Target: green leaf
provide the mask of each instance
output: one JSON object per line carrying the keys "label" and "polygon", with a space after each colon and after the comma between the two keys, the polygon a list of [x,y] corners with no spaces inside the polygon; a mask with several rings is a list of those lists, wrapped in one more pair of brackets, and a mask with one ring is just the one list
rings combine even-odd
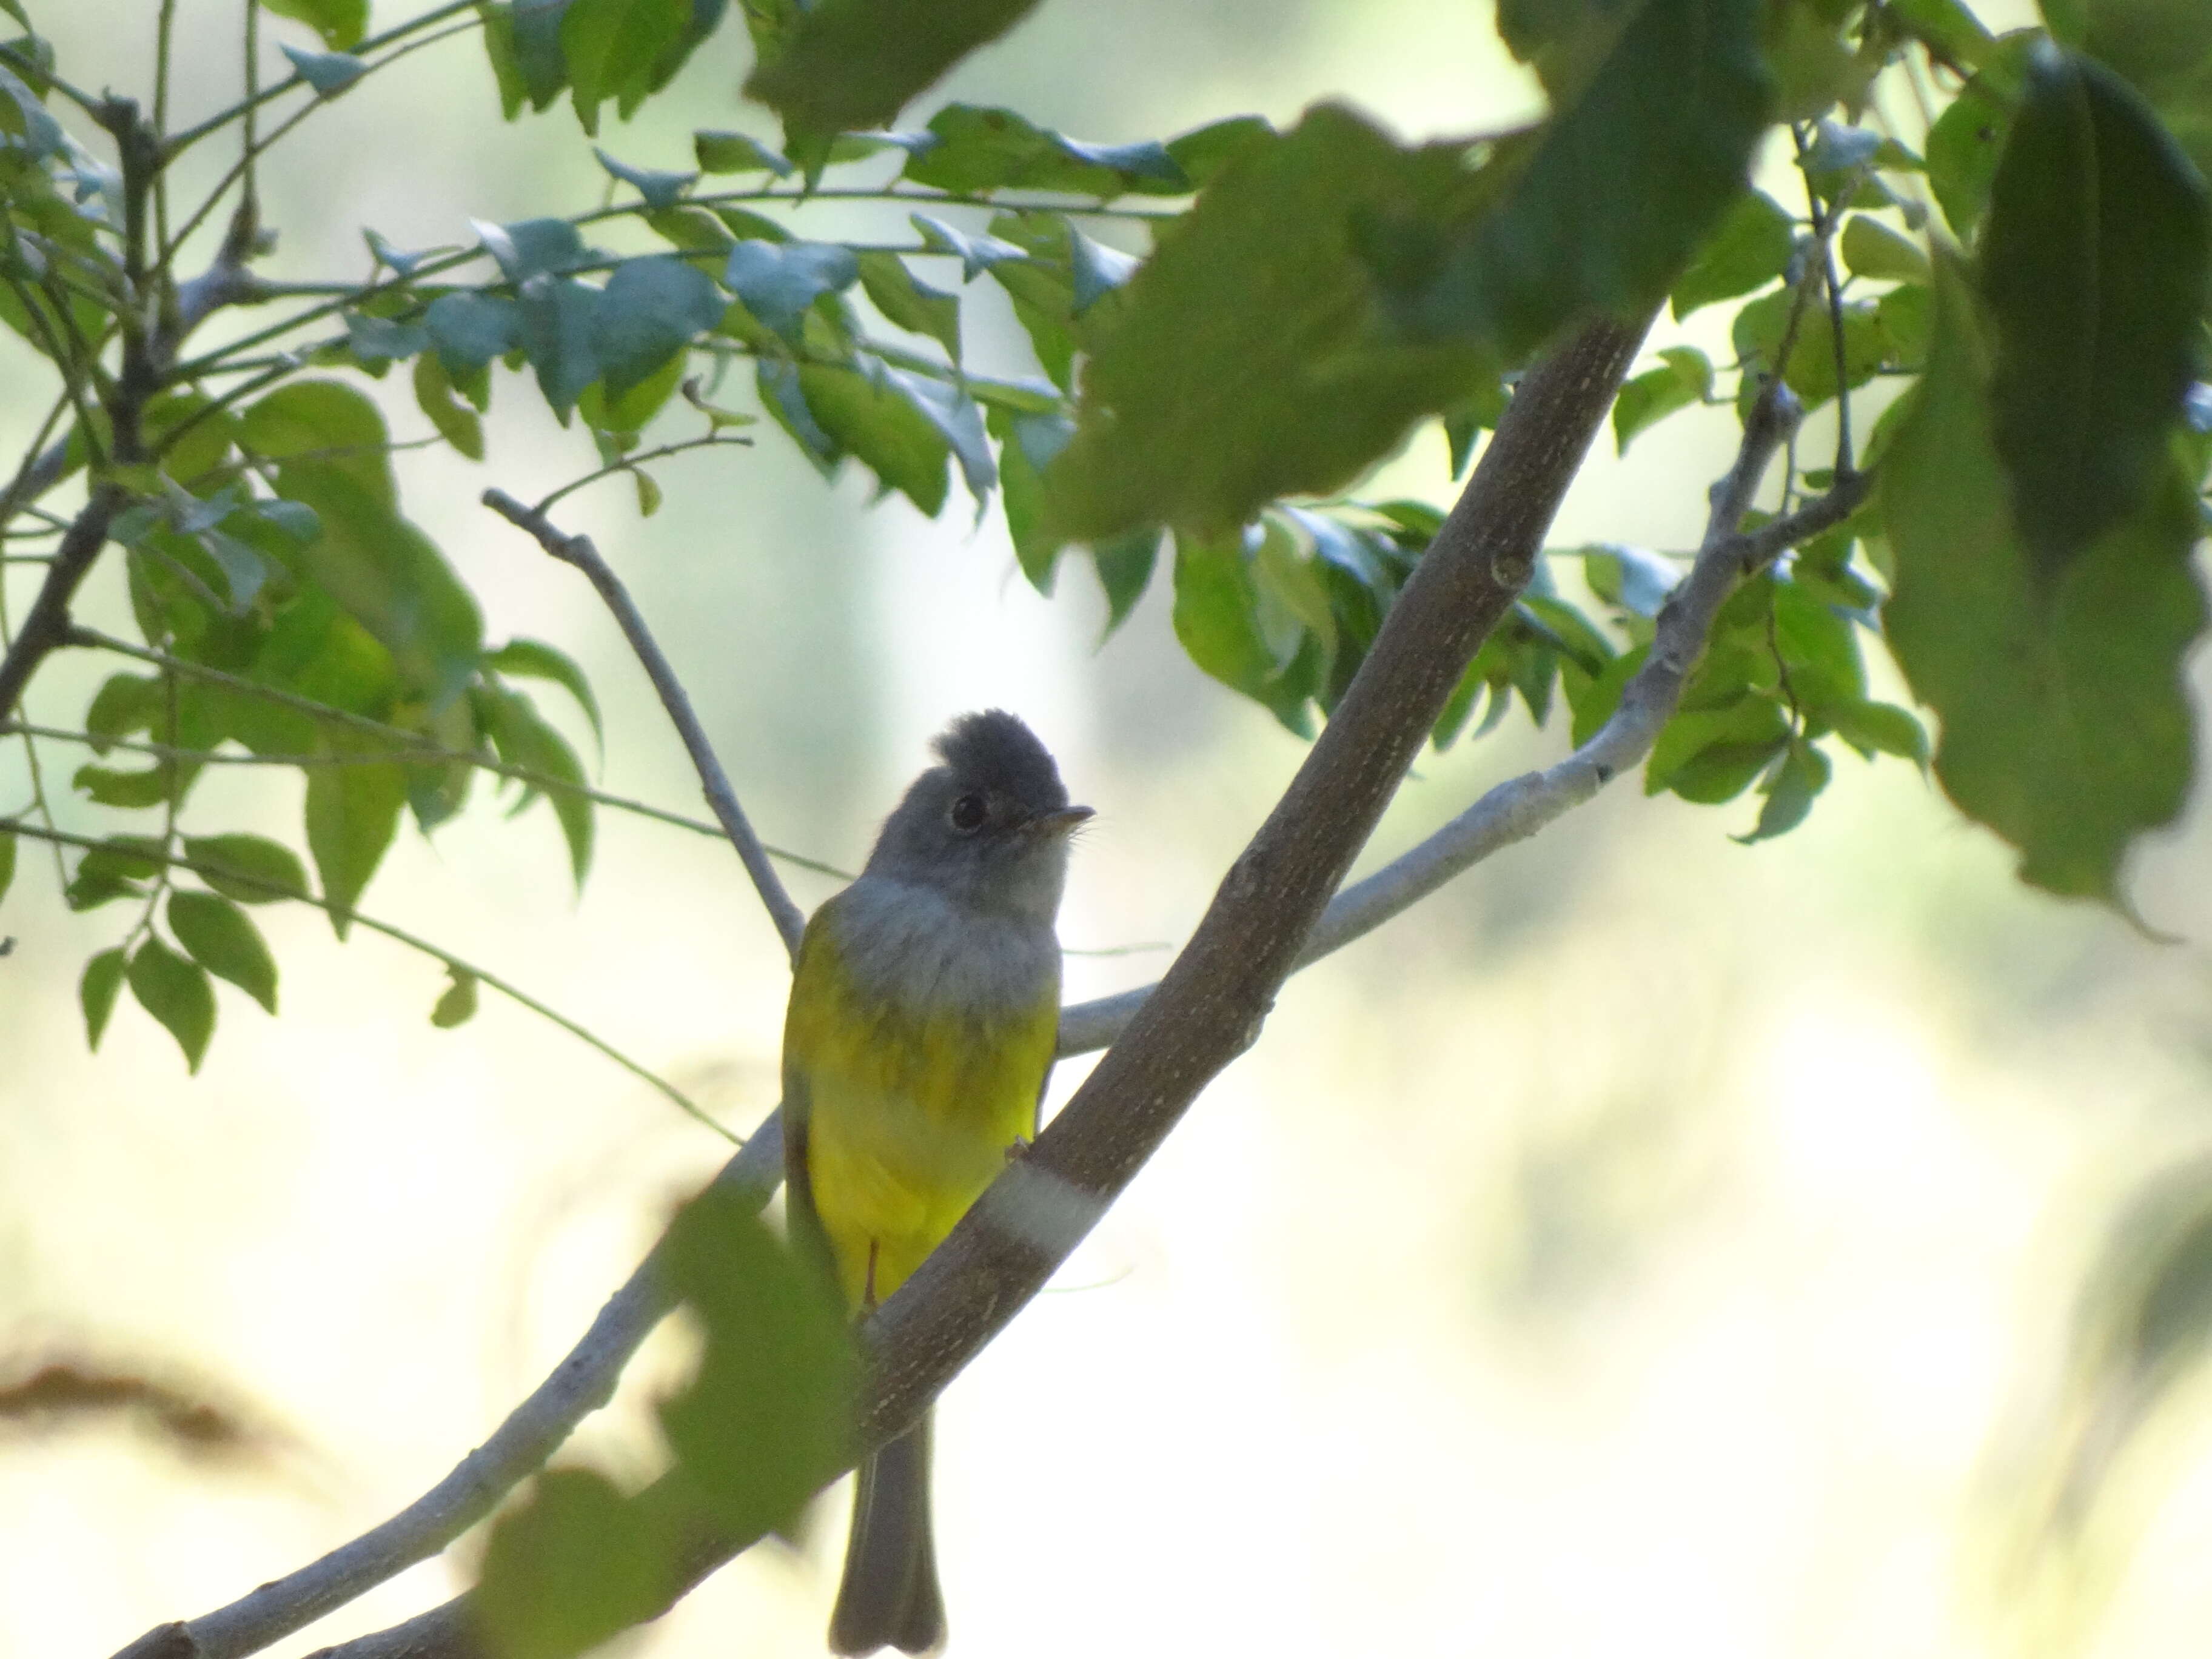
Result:
{"label": "green leaf", "polygon": [[701,172],[715,174],[767,172],[779,178],[787,176],[793,169],[790,160],[748,135],[731,131],[702,131],[694,133],[695,153]]}
{"label": "green leaf", "polygon": [[1940,61],[1947,62],[1963,74],[1972,72],[1983,65],[1996,45],[1987,29],[1960,0],[1887,0],[1887,15],[1900,23]]}
{"label": "green leaf", "polygon": [[244,903],[263,903],[285,897],[304,897],[308,890],[306,873],[295,854],[280,844],[251,834],[234,833],[185,839],[185,851],[199,877],[217,892]]}
{"label": "green leaf", "polygon": [[1929,366],[1882,462],[1880,501],[1896,573],[1883,623],[1893,654],[1917,696],[1942,722],[1935,772],[1955,804],[2021,850],[2022,878],[2054,892],[2116,900],[2122,859],[2134,836],[2171,821],[2187,796],[2195,743],[2181,661],[2205,623],[2205,607],[2188,562],[2200,528],[2192,485],[2173,469],[2157,480],[2148,502],[2052,574],[2039,572],[2016,529],[1988,398],[1984,343],[1970,287],[1951,262],[1938,262],[1937,325]]}
{"label": "green leaf", "polygon": [[455,1029],[474,1017],[478,1006],[478,980],[475,974],[448,965],[449,982],[434,1004],[430,1018],[434,1027],[443,1030]]}
{"label": "green leaf", "polygon": [[320,98],[332,98],[345,90],[367,72],[368,65],[364,60],[343,52],[318,53],[284,45],[281,50]]}
{"label": "green leaf", "polygon": [[1044,191],[1111,199],[1132,191],[1180,195],[1194,187],[1169,149],[1155,141],[1110,146],[1086,143],[1036,126],[1012,110],[953,103],[939,111],[927,127],[933,142],[912,150],[903,170],[905,179],[963,195],[987,194],[1006,187]]}
{"label": "green leaf", "polygon": [[1669,789],[1698,804],[1718,804],[1742,792],[1773,759],[1789,740],[1789,723],[1783,708],[1766,697],[1749,692],[1721,707],[1681,709],[1668,720],[1656,740],[1644,771],[1647,795]]}
{"label": "green leaf", "polygon": [[[1782,376],[1809,410],[1831,399],[1838,393],[1835,333],[1832,317],[1825,306],[1808,310]],[[1742,405],[1757,394],[1759,372],[1771,372],[1794,304],[1794,295],[1784,289],[1747,303],[1738,312],[1731,327],[1732,343],[1749,371],[1744,376],[1738,402]],[[1905,366],[1904,349],[1885,328],[1878,305],[1853,300],[1842,306],[1844,386],[1856,389],[1884,368]]]}
{"label": "green leaf", "polygon": [[574,697],[586,717],[597,742],[604,745],[604,732],[599,708],[589,681],[577,662],[554,647],[537,640],[519,637],[484,656],[484,665],[504,676],[547,680],[562,687]]}
{"label": "green leaf", "polygon": [[1854,214],[1846,221],[1838,246],[1847,269],[1856,276],[1880,280],[1893,280],[1925,284],[1930,277],[1928,257],[1917,241],[1863,214]]}
{"label": "green leaf", "polygon": [[316,30],[329,47],[337,52],[348,52],[361,42],[367,32],[369,7],[368,0],[259,0],[264,10],[302,22]]}
{"label": "green leaf", "polygon": [[1073,435],[1073,422],[1058,415],[1025,415],[1009,410],[994,407],[988,416],[989,429],[1000,441],[1000,469],[1006,517],[1022,571],[1039,593],[1050,596],[1056,562],[1064,543],[1046,529],[1042,473]]}
{"label": "green leaf", "polygon": [[616,398],[646,380],[720,320],[726,307],[711,277],[680,258],[662,255],[625,260],[612,271],[596,308],[594,350],[610,398]]}
{"label": "green leaf", "polygon": [[1149,526],[1094,544],[1091,550],[1096,571],[1109,605],[1109,616],[1102,637],[1109,637],[1127,619],[1148,586],[1157,562],[1162,532],[1158,526]]}
{"label": "green leaf", "polygon": [[1577,317],[1597,311],[1632,317],[1662,296],[1743,190],[1752,151],[1767,126],[1774,91],[1759,49],[1760,0],[1644,0],[1573,106],[1537,131],[1526,152],[1503,144],[1498,167],[1517,167],[1491,203],[1455,223],[1404,228],[1404,243],[1376,255],[1393,315],[1414,338],[1477,340],[1519,362]]}
{"label": "green leaf", "polygon": [[450,445],[470,459],[481,461],[484,455],[483,428],[478,414],[454,396],[452,380],[442,358],[435,352],[426,352],[416,359],[412,380],[418,407]]}
{"label": "green leaf", "polygon": [[1670,307],[1678,320],[1704,306],[1747,294],[1783,276],[1795,246],[1797,228],[1790,215],[1763,191],[1750,189],[1740,195],[1711,231],[1671,289]]}
{"label": "green leaf", "polygon": [[170,763],[161,763],[148,770],[126,772],[92,764],[81,766],[72,777],[72,787],[84,793],[96,805],[125,809],[144,809],[164,804],[179,792],[179,783],[185,770]]}
{"label": "green leaf", "polygon": [[657,210],[676,206],[685,191],[699,176],[695,173],[678,173],[633,167],[608,155],[604,149],[594,147],[593,154],[608,173],[636,189],[647,205]]}
{"label": "green leaf", "polygon": [[1299,619],[1279,605],[1264,605],[1255,557],[1266,541],[1264,533],[1239,532],[1210,538],[1178,532],[1176,540],[1174,628],[1177,637],[1194,662],[1210,675],[1268,707],[1285,726],[1304,734],[1311,686],[1297,673],[1304,633]]}
{"label": "green leaf", "polygon": [[457,692],[474,672],[482,642],[482,618],[474,599],[440,551],[417,527],[395,512],[343,462],[301,460],[280,466],[278,475],[283,495],[312,508],[321,520],[322,534],[295,556],[297,570],[319,585],[388,652],[404,685],[435,707]]}
{"label": "green leaf", "polygon": [[715,1185],[680,1211],[664,1244],[668,1282],[703,1328],[705,1340],[697,1373],[687,1388],[659,1407],[660,1421],[683,1472],[724,1527],[738,1537],[787,1526],[846,1457],[858,1398],[860,1362],[844,1309],[826,1277],[802,1263],[756,1216],[757,1203]]}
{"label": "green leaf", "polygon": [[[580,890],[590,866],[594,839],[595,805],[582,791],[588,781],[575,752],[561,733],[543,719],[527,697],[510,690],[489,690],[477,694],[485,727],[504,762],[574,786],[570,788],[544,790],[566,840],[574,881]],[[526,805],[540,791],[526,785],[520,805]]]}
{"label": "green leaf", "polygon": [[[1406,151],[1349,111],[1323,105],[1281,138],[1255,138],[1218,177],[1116,301],[1114,326],[1097,339],[1085,374],[1079,433],[1047,475],[1057,533],[1091,542],[1164,520],[1207,533],[1245,522],[1266,503],[1288,493],[1334,493],[1395,444],[1413,418],[1466,398],[1484,377],[1478,353],[1381,343],[1367,329],[1374,283],[1351,247],[1347,228],[1358,214],[1407,217],[1463,187],[1462,150],[1449,145]],[[1051,309],[1073,281],[1011,264],[996,270],[1035,339],[1042,326],[1060,334],[1058,363],[1040,342],[1040,362],[1066,386],[1066,330]],[[1043,283],[1024,301],[1015,275]]]}
{"label": "green leaf", "polygon": [[2007,37],[1930,128],[1925,147],[1930,187],[1955,235],[1971,244],[1987,208],[1990,191],[2024,82],[2029,55],[2037,47],[2039,37],[2026,33]]}
{"label": "green leaf", "polygon": [[642,1502],[624,1497],[604,1475],[586,1468],[558,1468],[538,1475],[525,1503],[501,1514],[492,1526],[478,1582],[470,1594],[471,1627],[493,1659],[574,1659],[662,1610],[681,1588],[674,1529],[658,1525]]}
{"label": "green leaf", "polygon": [[319,471],[343,473],[381,507],[389,509],[396,504],[397,493],[388,455],[390,441],[381,413],[371,400],[349,385],[328,379],[291,381],[246,408],[239,422],[238,441],[252,454],[270,461],[311,460]]}
{"label": "green leaf", "polygon": [[88,1048],[97,1050],[125,975],[126,960],[123,949],[117,947],[98,953],[88,961],[80,984],[80,1000],[85,1021]]}
{"label": "green leaf", "polygon": [[585,244],[576,226],[564,219],[541,218],[501,224],[471,220],[471,226],[487,251],[492,254],[506,281],[520,286],[535,275],[564,276],[605,257]]}
{"label": "green leaf", "polygon": [[126,978],[136,1000],[175,1037],[187,1060],[189,1073],[197,1073],[216,1024],[216,1009],[209,975],[203,968],[175,954],[158,939],[150,937],[143,941],[131,958]]}
{"label": "green leaf", "polygon": [[1254,114],[1223,118],[1194,129],[1166,142],[1164,148],[1194,191],[1205,187],[1221,170],[1254,144],[1274,137],[1274,128],[1263,118]]}
{"label": "green leaf", "polygon": [[805,137],[819,155],[831,135],[890,125],[906,103],[939,79],[963,57],[1008,29],[1033,7],[1036,0],[945,0],[919,6],[909,0],[820,0],[780,32],[772,53],[763,44],[756,68],[744,84],[744,94],[775,109],[793,141],[786,147],[799,155]]}
{"label": "green leaf", "polygon": [[1809,812],[1814,799],[1828,783],[1832,772],[1831,762],[1820,750],[1802,740],[1792,740],[1781,764],[1771,775],[1763,791],[1765,799],[1757,823],[1748,835],[1734,838],[1745,846],[1773,838],[1797,827]]}
{"label": "green leaf", "polygon": [[[307,842],[320,877],[334,931],[343,939],[356,904],[392,840],[407,794],[406,770],[396,763],[361,762],[307,767],[305,821]],[[323,736],[325,745],[339,754],[382,752],[334,729]]]}
{"label": "green leaf", "polygon": [[2203,181],[2126,82],[2093,60],[2049,51],[2032,60],[2025,97],[1994,183],[1979,274],[1996,336],[1991,384],[1995,441],[2009,477],[2019,529],[2043,574],[2051,577],[2162,488],[2167,434],[2174,428],[2196,362],[2199,314],[2212,288],[2212,209]]}
{"label": "green leaf", "polygon": [[1635,435],[1680,409],[1695,404],[1711,394],[1712,368],[1704,354],[1693,348],[1677,346],[1661,350],[1664,365],[1626,381],[1617,396],[1612,417],[1618,451],[1623,453]]}
{"label": "green leaf", "polygon": [[425,311],[424,326],[449,377],[457,383],[518,347],[522,327],[520,307],[512,301],[467,292],[455,292],[440,295]]}
{"label": "green leaf", "polygon": [[2191,0],[2085,0],[2086,27],[2081,46],[2130,81],[2154,108],[2172,137],[2192,157],[2200,173],[2212,178],[2212,12]]}
{"label": "green leaf", "polygon": [[951,447],[936,424],[885,374],[871,375],[859,369],[809,363],[799,367],[796,378],[805,405],[835,453],[850,452],[876,473],[884,488],[900,489],[927,516],[935,516],[944,505],[948,488],[946,465]]}
{"label": "green leaf", "polygon": [[1910,711],[1888,703],[1865,702],[1830,705],[1821,714],[1839,738],[1863,753],[1887,752],[1925,766],[1929,755],[1929,742],[1923,727]]}
{"label": "green leaf", "polygon": [[540,273],[523,284],[518,301],[521,345],[533,369],[547,404],[564,423],[584,390],[599,377],[600,367],[595,352],[601,291],[572,278],[556,278]]}
{"label": "green leaf", "polygon": [[164,699],[161,680],[156,677],[120,672],[111,676],[94,696],[83,719],[95,753],[106,754],[114,740],[149,728],[162,715]]}
{"label": "green leaf", "polygon": [[842,245],[795,241],[781,244],[746,239],[731,250],[723,280],[755,317],[797,346],[805,314],[823,295],[842,292],[860,278],[857,256]]}
{"label": "green leaf", "polygon": [[242,910],[228,900],[210,893],[179,891],[172,893],[166,911],[170,930],[195,962],[212,974],[240,987],[272,1014],[276,1012],[277,967],[258,928]]}
{"label": "green leaf", "polygon": [[1553,105],[1563,106],[1574,101],[1612,51],[1643,0],[1498,0],[1496,21],[1499,36],[1516,58],[1535,70]]}
{"label": "green leaf", "polygon": [[631,107],[653,87],[660,62],[682,46],[692,20],[692,0],[570,0],[560,21],[559,39],[573,92],[574,106],[586,134],[597,134],[599,106],[611,99]]}
{"label": "green leaf", "polygon": [[870,301],[893,325],[938,340],[955,363],[961,360],[959,295],[936,289],[915,277],[897,254],[872,250],[858,255],[859,278]]}

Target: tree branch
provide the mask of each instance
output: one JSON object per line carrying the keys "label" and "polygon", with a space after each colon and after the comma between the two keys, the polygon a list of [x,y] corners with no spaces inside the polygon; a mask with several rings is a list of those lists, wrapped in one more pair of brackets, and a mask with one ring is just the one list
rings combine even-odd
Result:
{"label": "tree branch", "polygon": [[789,954],[795,956],[806,919],[783,887],[763,847],[753,831],[675,672],[653,640],[629,593],[587,536],[565,536],[545,516],[496,488],[483,492],[483,504],[536,538],[548,554],[581,570],[601,595],[653,683],[693,763],[709,805],[738,854]]}
{"label": "tree branch", "polygon": [[[1308,933],[1371,830],[1474,653],[1525,586],[1554,512],[1634,355],[1644,329],[1601,321],[1526,376],[1468,487],[1392,610],[1358,673],[1285,795],[1230,872],[1188,945],[1118,1043],[1024,1158],[1010,1168],[923,1267],[863,1328],[878,1360],[855,1451],[880,1442],[911,1419],[1036,1291],[1164,1138],[1205,1083],[1255,1039],[1277,989],[1298,961]],[[463,1595],[391,1629],[324,1650],[315,1659],[481,1659]],[[684,1566],[678,1595],[753,1540],[715,1539]]]}

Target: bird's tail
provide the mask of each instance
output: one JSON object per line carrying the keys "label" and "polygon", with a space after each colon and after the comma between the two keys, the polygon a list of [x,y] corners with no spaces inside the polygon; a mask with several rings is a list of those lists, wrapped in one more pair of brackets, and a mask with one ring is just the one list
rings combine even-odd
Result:
{"label": "bird's tail", "polygon": [[831,1620],[829,1645],[838,1655],[860,1656],[890,1645],[911,1655],[929,1652],[945,1642],[945,1622],[935,1565],[930,1510],[930,1416],[927,1413],[904,1434],[878,1449],[860,1467],[843,1576]]}

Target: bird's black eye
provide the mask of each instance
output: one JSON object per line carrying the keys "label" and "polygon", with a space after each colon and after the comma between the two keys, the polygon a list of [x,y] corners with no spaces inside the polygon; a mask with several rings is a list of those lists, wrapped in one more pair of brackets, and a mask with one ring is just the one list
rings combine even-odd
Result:
{"label": "bird's black eye", "polygon": [[953,802],[950,811],[950,822],[956,830],[963,834],[972,833],[981,826],[987,817],[987,805],[982,795],[969,793],[959,797]]}

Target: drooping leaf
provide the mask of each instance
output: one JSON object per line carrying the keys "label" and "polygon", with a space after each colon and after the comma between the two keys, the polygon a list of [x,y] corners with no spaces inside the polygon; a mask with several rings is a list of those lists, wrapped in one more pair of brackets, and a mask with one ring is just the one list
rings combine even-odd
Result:
{"label": "drooping leaf", "polygon": [[424,325],[449,377],[457,383],[515,348],[520,339],[521,324],[520,310],[513,301],[465,292],[455,292],[440,295],[425,312]]}
{"label": "drooping leaf", "polygon": [[785,178],[793,170],[791,161],[747,134],[729,131],[702,131],[694,133],[695,155],[702,172],[714,174],[764,172]]}
{"label": "drooping leaf", "polygon": [[252,921],[234,903],[214,894],[181,890],[171,893],[166,913],[171,931],[193,960],[208,971],[243,988],[273,1015],[276,1011],[277,969],[273,957]]}
{"label": "drooping leaf", "polygon": [[1024,574],[1039,592],[1048,596],[1052,592],[1056,562],[1064,544],[1047,529],[1042,473],[1073,434],[1073,423],[1059,415],[1024,415],[1011,410],[994,408],[988,417],[990,432],[1000,441],[1000,470],[1005,511],[1012,539]]}
{"label": "drooping leaf", "polygon": [[795,379],[807,410],[836,453],[850,453],[870,468],[886,489],[897,489],[927,515],[934,517],[945,503],[948,484],[945,465],[951,448],[936,423],[886,374],[870,374],[857,368],[809,363],[798,368]]}
{"label": "drooping leaf", "polygon": [[411,380],[418,407],[455,451],[473,460],[483,460],[484,453],[483,427],[479,415],[455,396],[453,381],[442,358],[437,352],[426,352],[417,358]]}
{"label": "drooping leaf", "polygon": [[273,462],[312,462],[317,470],[343,473],[380,507],[388,509],[396,504],[397,492],[388,454],[390,440],[382,416],[370,398],[341,381],[318,379],[290,381],[244,409],[239,423],[238,441],[254,455]]}
{"label": "drooping leaf", "polygon": [[1662,297],[1742,191],[1753,149],[1769,121],[1774,91],[1759,49],[1759,0],[1644,0],[1571,106],[1494,166],[1518,169],[1461,222],[1401,226],[1371,252],[1395,317],[1413,338],[1477,341],[1520,362],[1574,319],[1596,312],[1633,317]]}
{"label": "drooping leaf", "polygon": [[1985,346],[1970,285],[1949,262],[1938,263],[1938,317],[1929,366],[1882,462],[1881,507],[1896,574],[1883,623],[1893,651],[1915,693],[1942,721],[1935,772],[1956,805],[2020,849],[2022,879],[2058,893],[2116,899],[2122,858],[2137,834],[2170,821],[2186,796],[2196,743],[2180,665],[2206,615],[2188,560],[2200,529],[2192,486],[2171,469],[2154,481],[2148,501],[2055,573],[2041,572],[2016,527],[1989,398]]}
{"label": "drooping leaf", "polygon": [[477,1012],[478,1003],[478,981],[477,975],[457,968],[448,968],[449,981],[434,1003],[430,1019],[434,1027],[443,1030],[453,1029],[467,1022]]}
{"label": "drooping leaf", "polygon": [[88,961],[80,984],[80,1000],[86,1026],[88,1047],[97,1050],[125,978],[127,963],[125,951],[118,946],[98,953]]}
{"label": "drooping leaf", "polygon": [[692,21],[692,0],[570,0],[559,24],[559,38],[578,118],[586,134],[597,135],[600,104],[613,99],[629,110],[652,88],[662,61],[680,49]]}
{"label": "drooping leaf", "polygon": [[547,404],[563,422],[586,388],[599,378],[601,368],[597,354],[602,291],[574,279],[538,273],[522,283],[519,295],[520,342],[529,360]]}
{"label": "drooping leaf", "polygon": [[1808,814],[1814,798],[1825,788],[1832,775],[1832,764],[1822,750],[1802,739],[1792,741],[1781,763],[1771,773],[1762,791],[1765,799],[1758,821],[1751,833],[1735,839],[1747,845],[1777,837],[1798,826]]}
{"label": "drooping leaf", "polygon": [[[580,763],[567,740],[539,714],[527,698],[511,690],[477,693],[484,724],[503,761],[574,787],[544,790],[566,840],[573,878],[580,889],[588,872],[594,842],[595,805],[581,790],[588,783]],[[535,792],[534,787],[525,793],[526,803]]]}
{"label": "drooping leaf", "polygon": [[860,280],[870,301],[893,325],[938,340],[955,363],[961,360],[959,295],[937,289],[916,278],[898,255],[881,251],[868,251],[858,255]]}
{"label": "drooping leaf", "polygon": [[2212,288],[2212,209],[2204,182],[2125,82],[2095,61],[2050,50],[2032,60],[2025,94],[1995,179],[1980,259],[1980,282],[1996,329],[1996,355],[1990,385],[1995,440],[2008,475],[2018,527],[2039,568],[2051,577],[2161,488],[2166,444],[2196,366],[2199,314]]}
{"label": "drooping leaf", "polygon": [[696,173],[679,173],[634,167],[594,147],[594,155],[608,173],[636,189],[647,205],[657,210],[674,206],[698,176]]}
{"label": "drooping leaf", "polygon": [[664,255],[625,260],[611,275],[596,308],[594,353],[610,398],[617,398],[644,380],[721,319],[726,305],[712,278],[680,258]]}
{"label": "drooping leaf", "polygon": [[1616,398],[1613,416],[1617,449],[1623,453],[1636,434],[1680,409],[1697,404],[1711,393],[1712,368],[1704,354],[1694,348],[1680,346],[1662,349],[1663,366],[1634,377],[1623,385]]}
{"label": "drooping leaf", "polygon": [[[391,843],[407,797],[405,769],[389,761],[360,762],[307,767],[305,811],[306,836],[320,878],[334,930],[343,939],[355,905]],[[368,752],[351,734],[333,729],[323,739],[334,753],[348,755]]]}
{"label": "drooping leaf", "polygon": [[1162,532],[1152,526],[1093,544],[1091,550],[1098,579],[1108,602],[1109,615],[1103,635],[1109,638],[1127,619],[1146,589],[1156,566]]}
{"label": "drooping leaf", "polygon": [[520,637],[484,655],[485,666],[508,677],[543,679],[560,685],[574,697],[586,717],[597,741],[604,744],[604,732],[599,708],[593,691],[580,666],[574,659],[554,647],[537,640]]}
{"label": "drooping leaf", "polygon": [[506,281],[519,285],[536,275],[564,275],[604,257],[584,243],[578,228],[564,219],[540,218],[502,224],[471,220],[471,224],[485,249],[492,254]]}
{"label": "drooping leaf", "polygon": [[723,280],[754,316],[795,345],[799,343],[802,323],[809,310],[822,295],[841,292],[859,279],[860,269],[855,255],[842,245],[793,241],[781,244],[758,240],[740,240],[730,252]]}
{"label": "drooping leaf", "polygon": [[216,1009],[209,975],[203,968],[179,956],[156,938],[148,937],[137,947],[130,959],[126,978],[136,1000],[175,1037],[187,1060],[189,1073],[197,1073],[216,1024]]}
{"label": "drooping leaf", "polygon": [[2036,46],[2036,37],[2024,33],[2001,40],[1986,62],[1939,117],[1929,132],[1925,148],[1930,188],[1954,234],[1970,245],[1979,228],[2026,76],[2028,57]]}

